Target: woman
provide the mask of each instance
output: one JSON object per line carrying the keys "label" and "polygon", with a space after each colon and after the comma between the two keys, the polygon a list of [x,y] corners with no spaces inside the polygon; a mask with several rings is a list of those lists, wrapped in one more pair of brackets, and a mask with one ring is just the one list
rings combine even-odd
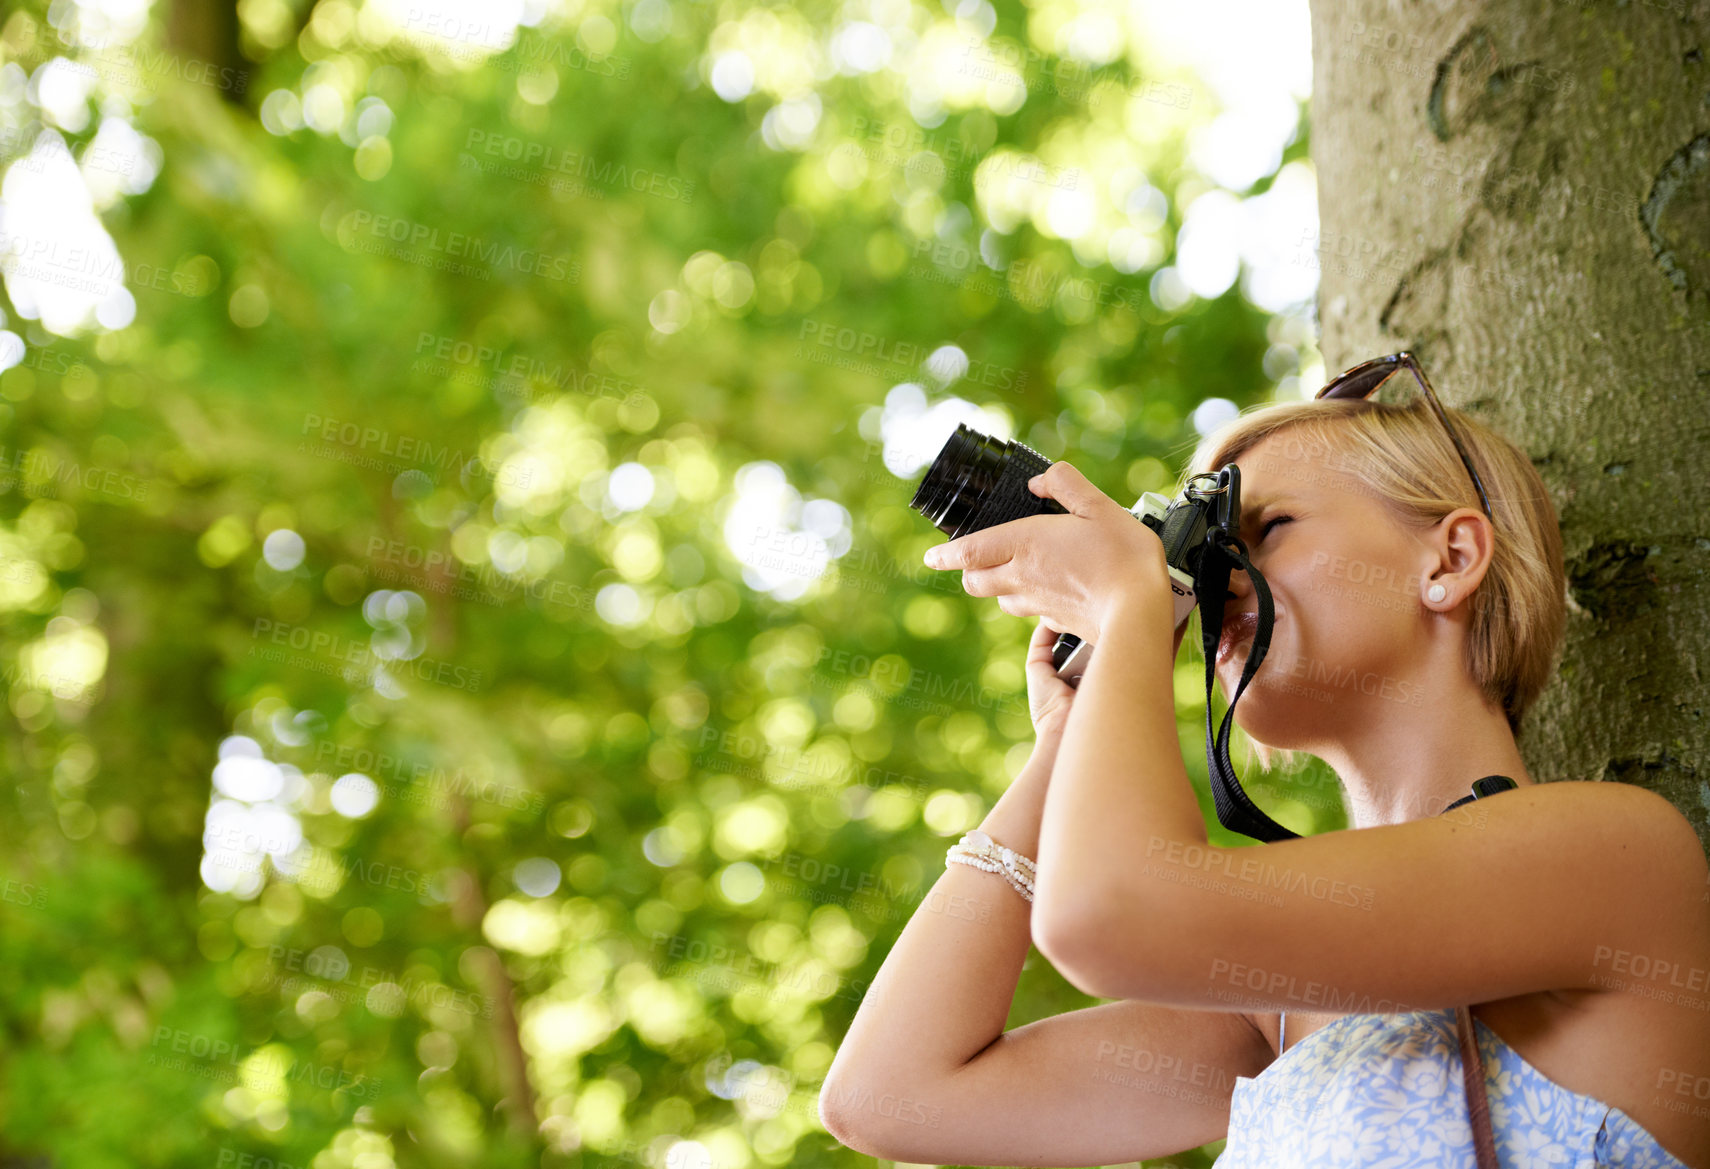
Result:
{"label": "woman", "polygon": [[[994,526],[931,549],[926,560],[1012,614],[1040,617],[1026,660],[1036,745],[1029,762],[979,827],[997,846],[1038,862],[1030,886],[1022,864],[949,863],[875,976],[821,1090],[825,1127],[848,1146],[897,1161],[997,1165],[1097,1165],[1169,1156],[1227,1136],[1224,1167],[1471,1166],[1473,1151],[1455,1030],[1455,1007],[1472,1004],[1497,1152],[1504,1169],[1541,1165],[1710,1169],[1710,868],[1691,824],[1664,798],[1628,784],[1531,777],[1514,742],[1521,717],[1546,685],[1562,633],[1565,591],[1557,517],[1526,455],[1461,411],[1450,411],[1469,462],[1422,398],[1407,406],[1337,399],[1265,407],[1235,420],[1204,444],[1190,474],[1236,462],[1242,470],[1243,540],[1274,596],[1274,637],[1235,714],[1268,765],[1272,749],[1310,751],[1332,766],[1347,798],[1351,830],[1236,849],[1209,847],[1203,810],[1183,764],[1174,708],[1172,608],[1161,541],[1072,467],[1058,461],[1029,485],[1069,510]],[[1030,941],[1082,992],[1115,1001],[1003,1030]],[[1257,618],[1248,576],[1233,572],[1216,672],[1227,698],[1237,684]],[[1097,646],[1077,690],[1054,676],[1049,652],[1059,630]],[[1518,786],[1444,813],[1478,778],[1508,775]]]}

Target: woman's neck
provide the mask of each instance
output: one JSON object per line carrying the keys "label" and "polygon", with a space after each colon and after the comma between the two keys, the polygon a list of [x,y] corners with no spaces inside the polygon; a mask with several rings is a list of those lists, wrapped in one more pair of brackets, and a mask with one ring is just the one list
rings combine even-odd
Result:
{"label": "woman's neck", "polygon": [[1343,735],[1337,743],[1317,752],[1341,779],[1350,827],[1360,828],[1408,822],[1440,814],[1448,805],[1470,793],[1472,782],[1491,774],[1508,775],[1519,787],[1533,784],[1503,712],[1482,704],[1465,701],[1403,709]]}

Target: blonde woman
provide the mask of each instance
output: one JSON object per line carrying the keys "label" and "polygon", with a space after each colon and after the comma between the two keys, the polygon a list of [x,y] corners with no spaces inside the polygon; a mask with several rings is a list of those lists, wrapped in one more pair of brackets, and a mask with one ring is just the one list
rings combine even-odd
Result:
{"label": "blonde woman", "polygon": [[[1529,775],[1515,741],[1521,718],[1548,682],[1564,627],[1565,586],[1557,516],[1527,455],[1467,414],[1440,406],[1425,379],[1404,405],[1368,399],[1377,382],[1418,363],[1402,354],[1357,366],[1309,401],[1247,412],[1204,442],[1188,474],[1241,467],[1244,544],[1274,598],[1274,637],[1235,714],[1268,767],[1272,750],[1311,752],[1336,772],[1351,829],[1235,849],[1209,846],[1204,811],[1184,767],[1174,706],[1175,628],[1161,541],[1066,462],[1055,463],[1029,486],[1069,510],[993,526],[933,548],[927,563],[961,571],[964,590],[1038,621],[1025,667],[1037,743],[1028,764],[981,824],[991,859],[948,864],[886,958],[849,1028],[820,1094],[821,1120],[840,1142],[900,1162],[1035,1166],[1104,1165],[1167,1157],[1227,1137],[1222,1169],[1357,1169],[1473,1166],[1474,1140],[1455,1009],[1470,1003],[1495,1152],[1503,1168],[1710,1169],[1710,868],[1691,824],[1664,798],[1632,785]],[[1113,1001],[1004,1030],[1030,941],[1083,993]],[[1240,679],[1258,607],[1247,573],[1233,572],[1215,673],[1226,698]],[[1074,632],[1097,647],[1075,690],[1049,667],[1056,632]],[[1495,774],[1518,786],[1466,804],[1471,782]]]}

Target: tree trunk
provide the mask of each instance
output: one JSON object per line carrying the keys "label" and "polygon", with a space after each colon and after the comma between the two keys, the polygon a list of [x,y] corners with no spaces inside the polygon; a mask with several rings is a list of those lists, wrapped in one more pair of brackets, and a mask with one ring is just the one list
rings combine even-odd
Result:
{"label": "tree trunk", "polygon": [[1710,655],[1710,117],[1710,6],[1698,0],[1569,0],[1541,5],[1502,0],[1477,5],[1311,0],[1314,75],[1312,151],[1319,181],[1322,351],[1330,374],[1376,354],[1415,349],[1445,401],[1475,414],[1527,450],[1551,491],[1564,534],[1569,616],[1560,672],[1523,724],[1520,746],[1535,779],[1622,780],[1651,788],[1675,802],[1710,845],[1710,694],[1700,661]]}

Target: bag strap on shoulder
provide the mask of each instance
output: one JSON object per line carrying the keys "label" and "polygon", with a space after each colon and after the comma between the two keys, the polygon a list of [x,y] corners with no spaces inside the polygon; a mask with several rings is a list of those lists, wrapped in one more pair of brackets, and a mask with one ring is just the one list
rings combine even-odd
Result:
{"label": "bag strap on shoulder", "polygon": [[[1478,1169],[1501,1169],[1496,1153],[1485,1084],[1485,1067],[1477,1039],[1470,1007],[1463,1004],[1457,1008],[1457,1028],[1463,1075],[1463,1082]],[[1486,776],[1472,784],[1473,794],[1449,804],[1449,809],[1474,799],[1517,787],[1516,782],[1507,776]]]}

